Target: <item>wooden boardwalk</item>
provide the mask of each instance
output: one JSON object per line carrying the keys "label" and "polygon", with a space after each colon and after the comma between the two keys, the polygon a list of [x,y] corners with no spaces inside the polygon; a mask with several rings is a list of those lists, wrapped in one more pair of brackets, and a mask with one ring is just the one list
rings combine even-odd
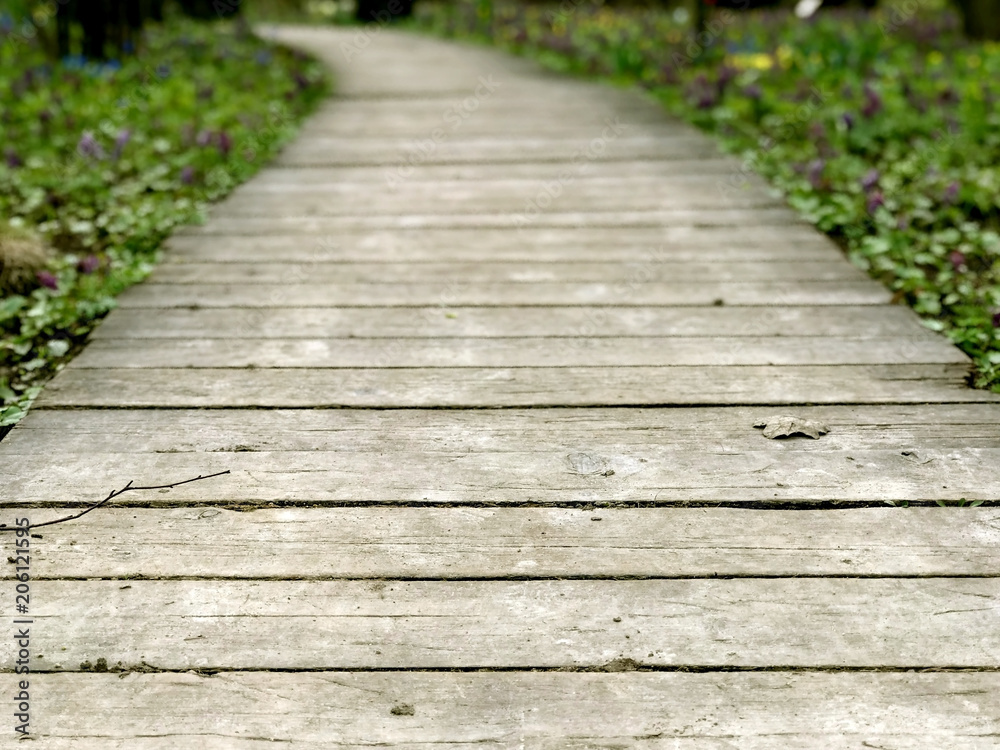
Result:
{"label": "wooden boardwalk", "polygon": [[[274,747],[517,748],[986,750],[1000,746],[1000,409],[995,396],[966,388],[967,359],[843,259],[838,250],[751,178],[749,190],[723,191],[741,166],[636,94],[559,77],[498,53],[400,34],[285,28],[282,38],[325,57],[336,70],[339,90],[274,164],[216,208],[209,223],[171,238],[166,261],[147,283],[127,292],[84,352],[49,385],[29,417],[0,444],[2,514],[44,523],[127,483],[160,484],[229,469],[229,475],[161,491],[129,494],[77,521],[42,529],[32,541],[32,726],[37,748],[253,748]],[[820,439],[766,440],[753,423],[782,412],[826,422],[831,432]],[[5,636],[3,695],[14,696],[14,641]],[[13,566],[7,566],[4,615],[13,613]],[[938,508],[962,500],[987,506]]]}

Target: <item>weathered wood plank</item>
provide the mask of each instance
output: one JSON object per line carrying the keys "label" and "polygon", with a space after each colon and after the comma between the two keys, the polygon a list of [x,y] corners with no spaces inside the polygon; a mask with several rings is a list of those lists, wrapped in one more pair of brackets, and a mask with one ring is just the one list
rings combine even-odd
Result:
{"label": "weathered wood plank", "polygon": [[127,674],[36,674],[31,678],[39,732],[32,746],[48,749],[105,748],[147,750],[185,746],[240,749],[273,747],[276,741],[309,748],[380,746],[414,750],[530,747],[539,750],[592,750],[597,747],[642,750],[852,750],[865,747],[904,750],[993,750],[1000,727],[1000,712],[993,697],[1000,691],[1000,677],[995,673],[637,673],[609,674],[523,673],[426,673],[395,671],[383,673],[318,672],[314,673]]}
{"label": "weathered wood plank", "polygon": [[766,366],[493,368],[297,369],[108,369],[97,371],[72,368],[61,372],[47,387],[37,403],[41,407],[310,407],[491,407],[704,405],[969,402],[996,403],[1000,395],[967,387],[968,366],[957,364],[923,365]]}
{"label": "weathered wood plank", "polygon": [[381,263],[320,261],[301,266],[266,264],[239,261],[224,263],[199,262],[169,263],[155,270],[154,278],[157,283],[198,284],[205,283],[248,284],[301,283],[338,285],[349,284],[399,284],[416,285],[449,281],[456,284],[551,283],[575,283],[579,282],[624,283],[631,287],[649,283],[760,282],[786,282],[857,281],[866,279],[863,273],[844,259],[832,256],[823,260],[787,260],[781,264],[738,261],[722,263],[688,262],[666,262],[662,259],[651,259],[645,262],[575,262],[540,264],[535,263],[499,262],[485,264],[476,262]]}
{"label": "weathered wood plank", "polygon": [[[32,616],[42,624],[32,636],[34,670],[77,670],[81,662],[105,658],[109,664],[139,665],[144,662],[162,669],[328,669],[597,667],[620,658],[651,666],[780,667],[1000,667],[1000,631],[994,626],[1000,606],[1000,578],[796,578],[736,579],[451,581],[283,581],[177,580],[33,581]],[[0,655],[0,669],[12,670],[15,657],[9,650]]]}
{"label": "weathered wood plank", "polygon": [[941,339],[920,325],[915,313],[903,306],[817,306],[672,308],[668,307],[455,307],[447,297],[436,307],[400,308],[282,308],[150,309],[134,308],[112,311],[93,334],[93,338],[200,338],[208,333],[223,338],[300,338],[349,337],[390,339],[404,337],[428,338],[539,337],[712,337],[724,332],[727,337],[782,336],[815,337]]}
{"label": "weathered wood plank", "polygon": [[[745,176],[749,184],[760,184],[760,177],[748,169],[744,170],[741,162],[733,157],[698,158],[663,161],[649,160],[589,162],[581,167],[580,180],[636,178],[658,176],[671,180],[693,180],[702,181],[721,177],[727,180],[735,173]],[[527,161],[513,164],[463,164],[447,165],[427,164],[415,165],[406,183],[414,183],[424,181],[459,180],[552,179],[553,167],[552,163]],[[317,183],[369,182],[386,183],[386,168],[382,166],[332,167],[284,167],[272,165],[241,187],[251,189],[284,185],[305,185]]]}
{"label": "weathered wood plank", "polygon": [[577,138],[550,138],[499,134],[495,136],[456,136],[435,141],[428,136],[426,144],[407,139],[381,137],[343,138],[324,136],[298,138],[286,147],[274,162],[282,166],[332,166],[466,163],[521,163],[528,161],[564,164],[568,170],[589,162],[619,159],[624,160],[717,157],[721,154],[715,143],[698,134],[674,136],[631,136],[627,129],[617,136],[610,126],[597,126],[591,135]]}
{"label": "weathered wood plank", "polygon": [[255,451],[238,442],[219,452],[101,453],[49,449],[59,457],[57,465],[40,466],[31,454],[8,457],[0,500],[11,505],[91,503],[132,479],[138,486],[158,485],[225,470],[232,473],[211,481],[199,482],[156,493],[130,493],[117,502],[124,505],[203,503],[244,506],[270,503],[311,504],[375,504],[572,505],[762,503],[776,507],[810,507],[820,503],[933,503],[939,500],[995,501],[1000,491],[1000,449],[994,447],[959,449],[913,448],[813,452],[766,448],[741,453],[724,444],[660,450],[656,445],[601,451],[586,442],[549,448],[529,445],[504,453],[421,450],[421,445],[403,447],[387,442],[384,451]]}
{"label": "weathered wood plank", "polygon": [[354,338],[281,340],[277,339],[99,339],[90,343],[74,362],[77,368],[147,368],[180,367],[214,368],[439,367],[691,366],[899,364],[940,363],[968,363],[968,357],[944,339],[926,338],[857,339],[809,337],[629,338],[575,338],[477,339],[358,339]]}
{"label": "weathered wood plank", "polygon": [[[237,410],[157,409],[129,410],[35,410],[3,441],[4,453],[32,456],[73,453],[150,453],[261,451],[333,451],[339,453],[422,453],[433,463],[443,456],[482,452],[497,456],[522,453],[557,454],[560,467],[567,453],[588,452],[608,457],[634,455],[670,466],[675,452],[787,454],[841,452],[856,459],[860,450],[907,451],[916,455],[903,457],[918,464],[930,458],[940,463],[969,449],[1000,449],[1000,404],[921,404],[908,406],[796,406],[791,413],[824,423],[832,430],[821,439],[767,440],[751,425],[775,412],[771,407],[715,407],[662,409],[426,410],[268,410],[248,414]],[[895,476],[906,463],[898,463],[886,471]]]}
{"label": "weathered wood plank", "polygon": [[315,262],[326,259],[353,262],[512,262],[527,263],[572,262],[701,262],[773,260],[830,260],[841,257],[833,243],[808,226],[763,227],[640,227],[615,229],[523,228],[518,231],[518,242],[512,243],[508,229],[445,229],[373,231],[347,230],[328,235],[252,235],[240,232],[233,235],[214,235],[209,239],[193,234],[177,234],[167,240],[168,258],[187,258],[205,261],[284,262]]}
{"label": "weathered wood plank", "polygon": [[343,283],[304,283],[299,280],[309,273],[308,269],[299,268],[289,271],[297,276],[286,283],[264,283],[249,285],[234,283],[169,284],[150,282],[132,287],[119,297],[120,308],[232,307],[264,308],[285,307],[368,307],[448,305],[452,306],[520,306],[611,305],[626,306],[797,305],[875,305],[889,302],[890,292],[870,279],[826,281],[729,282],[706,279],[702,282],[674,283],[655,282],[638,284],[624,281],[564,283],[553,282],[523,283],[469,283],[459,279],[415,284]]}
{"label": "weathered wood plank", "polygon": [[688,226],[693,228],[718,226],[734,228],[796,225],[809,227],[799,214],[788,208],[739,208],[717,207],[713,209],[688,209],[637,211],[544,212],[524,223],[509,213],[452,214],[418,214],[366,215],[331,217],[292,215],[261,217],[215,217],[206,225],[178,230],[184,234],[195,234],[200,236],[246,234],[256,235],[335,234],[346,231],[368,230],[445,229],[477,228],[486,229],[587,228],[638,228],[661,229],[668,225]]}
{"label": "weathered wood plank", "polygon": [[540,212],[635,211],[702,209],[721,205],[727,208],[781,207],[785,202],[759,186],[754,190],[731,189],[724,177],[716,177],[707,183],[672,183],[663,178],[632,185],[626,181],[598,182],[577,179],[572,173],[553,171],[549,178],[532,181],[429,183],[408,184],[408,168],[388,169],[384,183],[358,183],[310,185],[299,190],[283,187],[265,191],[238,191],[213,209],[214,217],[289,215],[318,216],[337,216],[395,214],[402,212],[426,214],[508,213],[527,223]]}
{"label": "weathered wood plank", "polygon": [[439,232],[427,231],[412,237],[399,238],[400,233],[383,234],[376,246],[368,237],[284,236],[247,237],[241,236],[204,238],[199,236],[179,235],[170,239],[163,259],[165,263],[251,263],[263,265],[313,264],[327,262],[385,264],[407,263],[412,266],[435,263],[521,264],[530,267],[575,263],[634,264],[648,265],[662,263],[675,267],[683,263],[726,265],[733,263],[754,263],[767,266],[798,262],[839,260],[841,256],[827,239],[820,237],[803,240],[776,240],[771,242],[721,245],[700,244],[696,242],[661,246],[625,245],[611,240],[589,243],[573,240],[564,244],[525,242],[508,245],[496,241],[498,235],[485,232],[481,241],[460,236],[453,240]]}
{"label": "weathered wood plank", "polygon": [[[994,508],[928,509],[862,509],[831,511],[773,511],[704,508],[571,510],[550,508],[339,508],[290,508],[245,512],[205,507],[170,509],[103,509],[70,524],[46,528],[32,546],[31,572],[34,579],[69,577],[332,578],[457,578],[650,576],[655,577],[758,576],[1000,576],[1000,510]],[[64,511],[55,508],[29,511],[35,522]],[[14,567],[8,565],[0,574],[10,580]]]}

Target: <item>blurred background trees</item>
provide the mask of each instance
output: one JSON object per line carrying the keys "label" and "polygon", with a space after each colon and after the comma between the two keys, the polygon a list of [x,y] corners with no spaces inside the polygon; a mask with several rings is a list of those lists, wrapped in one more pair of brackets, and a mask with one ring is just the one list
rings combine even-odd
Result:
{"label": "blurred background trees", "polygon": [[[137,53],[142,28],[146,23],[163,21],[165,9],[206,21],[228,18],[241,14],[245,4],[255,19],[265,18],[277,20],[302,19],[313,16],[344,20],[343,8],[353,6],[346,16],[359,22],[383,24],[410,16],[414,0],[256,0],[5,0],[0,16],[0,35],[4,21],[15,29],[6,36],[13,36],[28,23],[54,57],[63,58],[79,55],[90,60],[114,59]],[[1000,40],[1000,0],[950,0],[961,14],[965,32],[971,39]],[[797,0],[645,0],[646,3],[670,6],[688,3],[694,30],[704,30],[711,14],[720,9],[730,9],[736,12],[758,8],[795,5]],[[849,4],[872,9],[880,0],[805,0],[819,6],[819,14],[826,8]],[[881,0],[885,7],[921,8],[932,0]],[[602,0],[607,6],[643,4],[643,0]],[[322,6],[326,11],[336,7],[336,12],[313,13],[313,6]],[[545,4],[540,0],[531,0],[530,5]]]}

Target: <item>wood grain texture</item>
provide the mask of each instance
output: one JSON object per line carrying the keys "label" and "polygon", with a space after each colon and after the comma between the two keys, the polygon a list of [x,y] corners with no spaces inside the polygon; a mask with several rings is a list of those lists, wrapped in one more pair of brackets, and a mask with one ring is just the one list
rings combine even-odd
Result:
{"label": "wood grain texture", "polygon": [[954,450],[1000,448],[1000,405],[964,404],[795,406],[791,413],[829,425],[831,431],[820,439],[766,440],[752,425],[777,411],[771,406],[637,409],[376,410],[262,410],[249,415],[239,410],[168,409],[118,410],[34,410],[3,442],[5,454],[27,456],[54,453],[224,453],[242,450],[281,452],[390,453],[402,450],[433,455],[475,453],[502,455],[544,450],[548,452],[645,453],[648,449],[668,455],[711,447],[706,453],[816,454],[878,450],[917,453],[903,457],[917,464],[933,455],[941,459]]}
{"label": "wood grain texture", "polygon": [[660,228],[666,225],[688,226],[694,229],[702,227],[783,227],[787,225],[810,226],[796,213],[788,208],[723,208],[627,211],[547,212],[522,223],[516,215],[506,212],[471,214],[416,214],[402,213],[379,215],[358,214],[353,216],[321,217],[303,215],[215,217],[205,225],[183,229],[182,233],[202,236],[243,234],[248,235],[324,234],[333,235],[341,232],[427,229],[431,230],[464,229],[469,228],[519,230],[551,228],[590,228],[607,229]]}
{"label": "wood grain texture", "polygon": [[705,449],[658,451],[651,447],[635,452],[597,452],[585,444],[552,450],[530,449],[501,455],[440,453],[397,450],[393,453],[250,452],[235,444],[228,453],[58,454],[58,465],[40,467],[28,457],[7,461],[2,497],[7,504],[90,504],[130,480],[142,485],[160,484],[229,469],[229,476],[157,493],[130,493],[117,502],[124,505],[182,505],[190,502],[249,507],[266,503],[416,505],[568,505],[761,503],[771,507],[813,507],[821,503],[872,504],[949,501],[995,501],[1000,492],[1000,480],[993,468],[1000,462],[1000,448],[941,451],[929,448],[905,456],[901,450],[783,453],[764,451],[744,453],[706,453]]}
{"label": "wood grain texture", "polygon": [[76,361],[79,368],[151,368],[174,367],[211,368],[255,368],[502,367],[761,365],[824,365],[968,363],[966,355],[942,339],[849,339],[830,337],[779,337],[594,339],[581,338],[482,339],[430,338],[402,339],[235,339],[99,339],[91,343]]}
{"label": "wood grain texture", "polygon": [[[398,165],[403,168],[410,164],[502,163],[537,161],[564,164],[568,169],[579,164],[616,159],[632,160],[704,157],[710,158],[719,156],[718,147],[700,135],[666,137],[614,135],[609,125],[598,125],[587,136],[572,138],[544,137],[524,135],[465,136],[432,140],[425,146],[405,138],[339,138],[327,136],[301,137],[285,148],[275,161],[278,165],[286,167],[377,165]],[[404,171],[400,176],[404,179],[407,175]]]}
{"label": "wood grain texture", "polygon": [[[70,524],[46,528],[32,551],[33,578],[261,578],[284,579],[317,578],[409,579],[430,578],[501,578],[588,577],[823,576],[1000,576],[1000,510],[993,508],[897,508],[809,511],[789,511],[697,508],[590,509],[534,508],[290,508],[243,511],[199,507],[168,509],[103,509]],[[30,512],[34,522],[69,511],[53,508]],[[10,580],[14,571],[9,565],[0,574]]]}
{"label": "wood grain texture", "polygon": [[680,308],[664,306],[490,307],[467,307],[456,305],[446,294],[439,305],[410,308],[310,308],[289,306],[266,308],[132,308],[112,311],[93,334],[93,338],[152,339],[187,339],[207,337],[301,339],[339,337],[391,339],[410,338],[611,337],[789,337],[888,338],[941,341],[940,337],[921,326],[912,310],[898,306],[796,306],[762,307],[721,306]]}
{"label": "wood grain texture", "polygon": [[73,407],[264,407],[271,408],[404,407],[459,408],[508,407],[796,404],[969,402],[998,403],[1000,394],[971,389],[965,382],[969,367],[963,364],[906,364],[902,365],[783,366],[570,367],[448,368],[229,369],[207,368],[103,369],[99,371],[76,368],[65,370],[52,381],[37,402],[42,408]]}
{"label": "wood grain texture", "polygon": [[1000,676],[994,673],[886,673],[821,674],[779,672],[757,674],[657,674],[475,673],[441,674],[404,672],[226,673],[209,676],[194,674],[37,674],[37,706],[45,732],[33,744],[48,750],[73,748],[160,749],[184,746],[243,750],[275,747],[275,742],[308,748],[379,746],[417,750],[528,747],[543,750],[591,750],[596,747],[639,750],[854,750],[867,746],[895,750],[925,750],[930,742],[941,750],[993,750],[1000,723],[994,697],[1000,689]]}
{"label": "wood grain texture", "polygon": [[758,282],[777,281],[814,282],[867,280],[862,272],[838,257],[822,260],[787,260],[778,264],[742,261],[711,263],[689,261],[672,263],[657,259],[634,262],[574,262],[545,264],[500,262],[484,263],[473,261],[461,263],[376,263],[314,262],[299,267],[247,262],[205,262],[169,263],[155,270],[156,283],[201,284],[206,282],[247,285],[304,282],[327,285],[332,291],[342,284],[386,284],[419,285],[445,282],[480,285],[513,283],[532,284],[589,282],[625,284],[630,288],[653,283]]}
{"label": "wood grain texture", "polygon": [[[1000,668],[1000,631],[994,626],[1000,606],[1000,578],[773,578],[765,579],[526,581],[248,581],[208,580],[194,586],[183,580],[33,581],[33,617],[45,624],[31,640],[38,656],[31,665],[38,670],[77,670],[81,662],[104,657],[109,664],[139,665],[143,662],[162,669],[304,669],[469,668],[598,667],[620,658],[651,666],[781,667],[959,667]],[[11,670],[15,659],[9,652],[0,656],[0,669]]]}
{"label": "wood grain texture", "polygon": [[465,283],[460,279],[408,284],[354,283],[306,283],[301,280],[310,272],[302,267],[288,270],[285,283],[269,282],[247,285],[239,282],[223,283],[176,284],[149,282],[130,288],[119,297],[120,308],[235,307],[258,308],[292,307],[481,306],[685,306],[740,305],[772,306],[875,305],[888,302],[891,295],[885,288],[868,279],[828,281],[717,281],[708,279],[698,283],[632,283],[627,281],[583,283],[541,282],[531,284],[506,282]]}
{"label": "wood grain texture", "polygon": [[[402,211],[423,214],[449,214],[506,212],[527,222],[540,212],[628,211],[699,209],[722,205],[728,208],[784,207],[784,200],[761,188],[747,190],[731,188],[723,175],[701,183],[672,183],[664,179],[654,179],[646,185],[639,181],[580,180],[573,171],[553,169],[549,177],[532,181],[407,183],[408,169],[397,167],[398,175],[390,168],[386,175],[386,184],[355,183],[307,185],[298,190],[285,186],[273,190],[236,192],[212,211],[215,217],[300,215],[305,216],[349,216],[359,214],[396,214]],[[381,200],[374,200],[377,193],[381,193]],[[404,183],[395,186],[394,179]]]}
{"label": "wood grain texture", "polygon": [[254,234],[240,229],[229,235],[219,233],[207,242],[198,234],[177,233],[166,241],[170,258],[176,254],[195,255],[216,251],[225,252],[236,260],[273,262],[328,259],[367,262],[439,262],[473,260],[477,262],[574,261],[632,262],[669,261],[677,252],[704,253],[705,257],[693,256],[692,261],[712,261],[712,252],[726,252],[730,260],[740,260],[739,252],[758,253],[768,250],[786,254],[791,250],[823,250],[822,258],[809,255],[802,260],[838,258],[833,243],[810,226],[798,224],[787,226],[676,226],[607,228],[523,227],[518,232],[518,242],[511,242],[509,230],[484,228],[339,230],[336,234]]}

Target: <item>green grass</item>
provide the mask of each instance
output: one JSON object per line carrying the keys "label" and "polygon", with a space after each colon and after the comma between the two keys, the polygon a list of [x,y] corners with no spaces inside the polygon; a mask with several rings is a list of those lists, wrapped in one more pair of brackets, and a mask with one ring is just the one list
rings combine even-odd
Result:
{"label": "green grass", "polygon": [[262,41],[238,25],[173,22],[149,29],[137,58],[102,66],[71,61],[52,65],[37,47],[0,36],[0,224],[37,236],[53,248],[48,267],[36,275],[34,288],[0,297],[0,428],[21,418],[44,382],[77,350],[98,319],[114,306],[117,293],[145,277],[156,261],[158,245],[176,226],[201,220],[206,206],[249,177],[295,133],[298,124],[325,93],[329,85],[323,68],[308,56]]}
{"label": "green grass", "polygon": [[[783,11],[747,13],[721,11],[712,17],[709,34],[699,41],[672,11],[635,8],[611,9],[587,3],[544,6],[461,0],[447,4],[417,3],[417,25],[440,34],[479,39],[540,60],[555,69],[643,86],[671,112],[717,136],[728,150],[743,157],[744,170],[761,174],[785,194],[789,203],[841,245],[853,262],[887,284],[897,300],[913,306],[928,327],[944,333],[975,360],[975,386],[1000,390],[1000,98],[1000,44],[972,44],[959,35],[957,18],[942,9],[910,15],[891,7],[872,13],[827,11],[806,23]],[[739,171],[719,183],[719,206],[743,187]]]}

